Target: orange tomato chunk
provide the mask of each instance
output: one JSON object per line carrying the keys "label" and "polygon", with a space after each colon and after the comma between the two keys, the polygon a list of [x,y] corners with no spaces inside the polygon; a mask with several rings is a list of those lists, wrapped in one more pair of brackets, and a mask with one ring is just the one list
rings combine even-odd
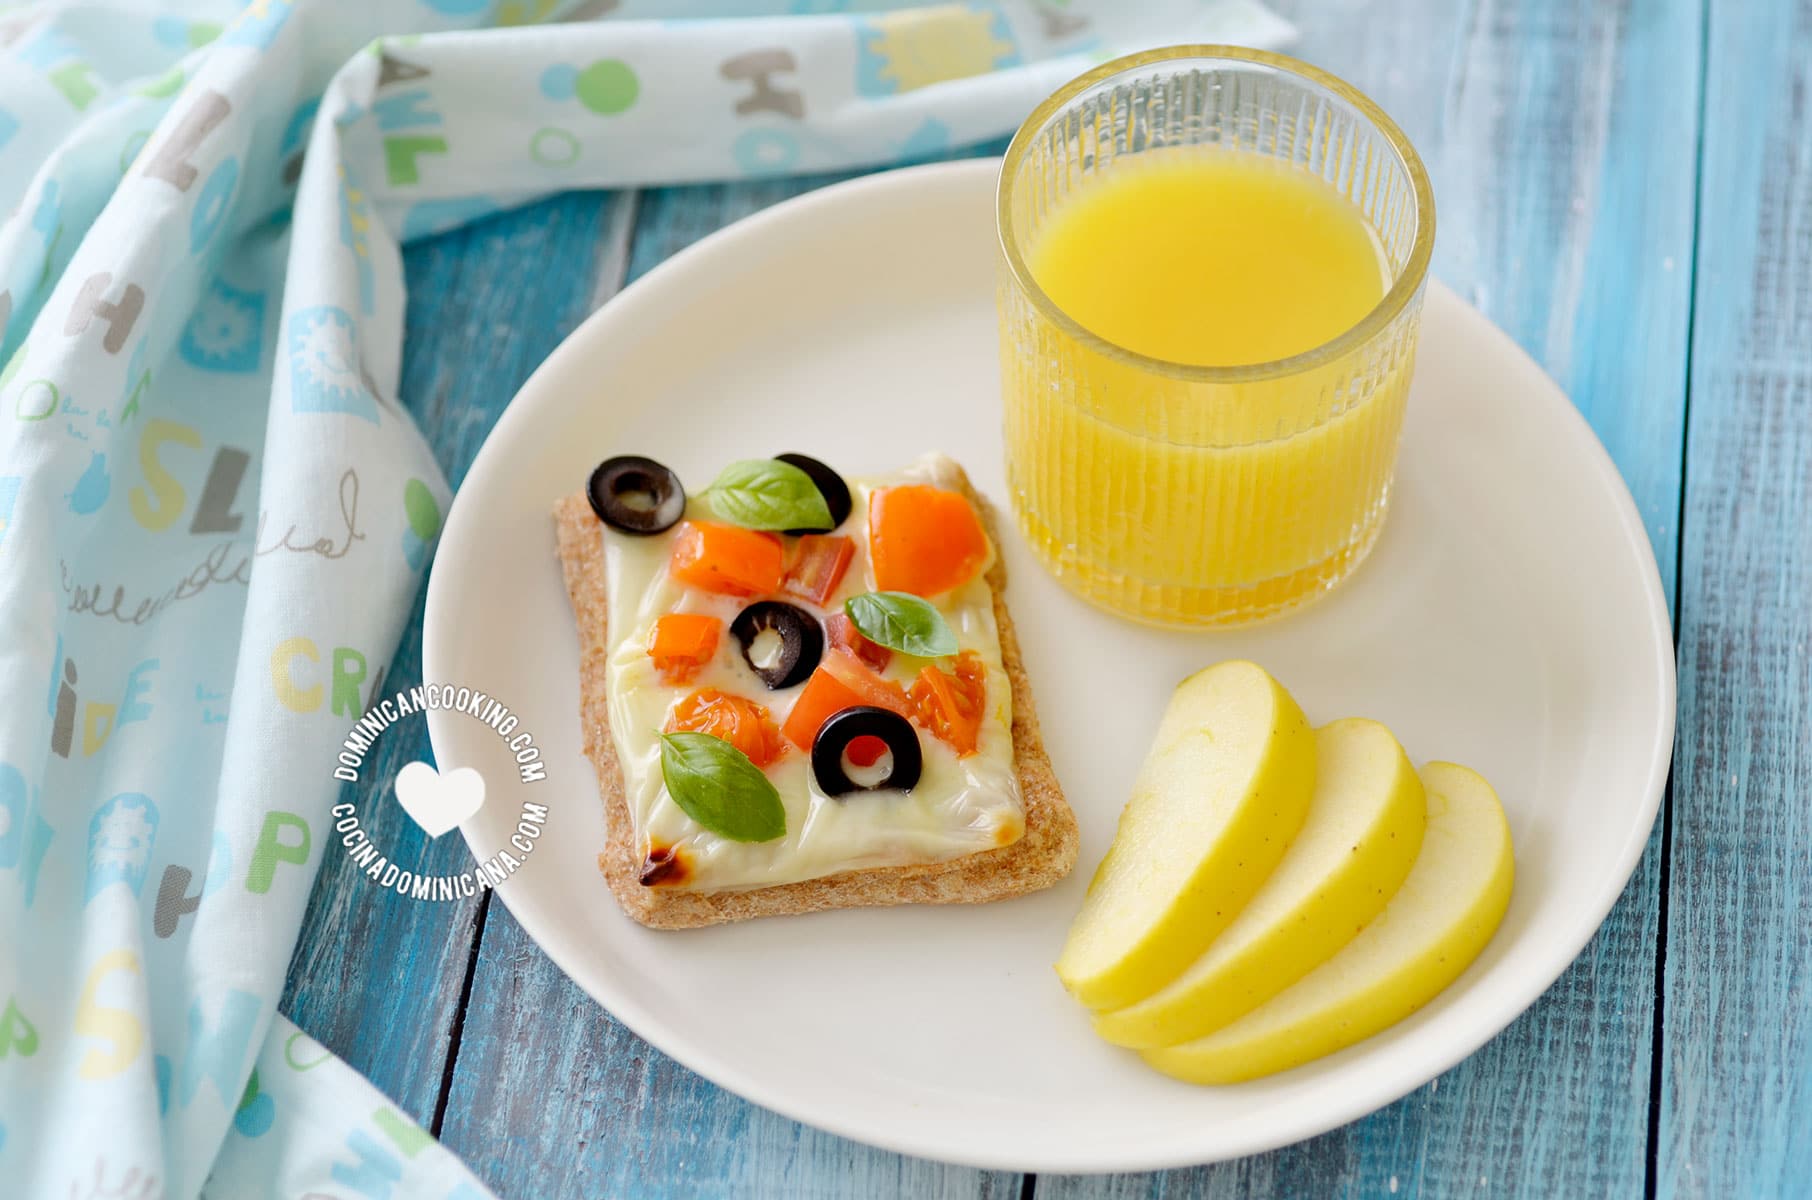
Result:
{"label": "orange tomato chunk", "polygon": [[783,581],[782,590],[821,606],[834,594],[842,580],[853,557],[855,548],[853,540],[848,537],[807,534],[799,537],[795,558]]}
{"label": "orange tomato chunk", "polygon": [[898,685],[882,679],[857,660],[835,649],[827,652],[796,700],[782,731],[787,740],[808,753],[820,728],[835,713],[855,706],[878,706],[909,717],[912,711],[906,694]]}
{"label": "orange tomato chunk", "polygon": [[913,717],[918,723],[954,748],[961,758],[977,752],[980,725],[985,710],[986,672],[980,658],[973,651],[965,651],[956,658],[949,672],[932,665],[925,666],[908,693]]}
{"label": "orange tomato chunk", "polygon": [[926,598],[965,584],[978,573],[988,557],[989,543],[977,513],[964,495],[926,484],[877,489],[871,496],[868,519],[871,557],[877,590],[909,592]]}
{"label": "orange tomato chunk", "polygon": [[911,717],[911,710],[906,691],[898,684],[885,679],[849,653],[834,649],[827,652],[822,659],[821,668],[830,673],[859,696],[861,704],[889,709],[903,716]]}
{"label": "orange tomato chunk", "polygon": [[715,655],[723,628],[721,619],[706,614],[686,613],[670,613],[659,617],[650,633],[648,650],[655,667],[665,682],[676,685],[687,682]]}
{"label": "orange tomato chunk", "polygon": [[765,768],[780,758],[786,751],[785,742],[766,708],[756,702],[712,688],[705,688],[690,694],[676,706],[666,725],[666,732],[692,731],[717,737],[740,749],[757,767]]}
{"label": "orange tomato chunk", "polygon": [[679,526],[672,548],[669,567],[671,576],[682,584],[708,591],[749,597],[778,590],[784,571],[784,556],[779,539],[773,535],[721,523],[687,521]]}
{"label": "orange tomato chunk", "polygon": [[825,624],[829,643],[832,647],[843,650],[878,671],[885,670],[891,660],[892,652],[889,648],[876,644],[862,635],[846,612],[838,611],[827,618]]}

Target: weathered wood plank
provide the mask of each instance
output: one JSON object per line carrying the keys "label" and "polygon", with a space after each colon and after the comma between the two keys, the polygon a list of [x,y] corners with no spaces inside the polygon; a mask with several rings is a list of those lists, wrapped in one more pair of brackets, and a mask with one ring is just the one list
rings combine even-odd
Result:
{"label": "weathered wood plank", "polygon": [[[620,250],[629,212],[624,200],[601,193],[571,193],[407,247],[404,256],[409,292],[401,398],[426,434],[450,480],[457,486],[499,413],[527,376],[589,309],[593,272]],[[365,1075],[424,1127],[435,1120],[468,963],[475,952],[477,900],[433,904],[403,898],[362,877],[337,845],[330,844],[291,967],[282,1011]],[[458,836],[431,841],[389,799],[390,784],[403,763],[432,759],[425,721],[399,723],[382,735],[357,784],[346,789],[370,838],[400,863],[432,873],[453,873],[470,864],[470,854]],[[422,600],[420,596],[384,685],[387,691],[421,680]]]}
{"label": "weathered wood plank", "polygon": [[[1674,587],[1693,224],[1694,130],[1698,128],[1701,7],[1691,0],[1630,6],[1569,0],[1326,4],[1278,3],[1306,33],[1298,52],[1350,79],[1380,100],[1421,148],[1433,173],[1440,219],[1435,271],[1512,334],[1565,388],[1593,424],[1629,482],[1648,527],[1670,596]],[[1038,1194],[1069,1197],[1301,1195],[1634,1195],[1646,1185],[1660,829],[1624,896],[1579,961],[1506,1033],[1430,1086],[1363,1121],[1284,1151],[1197,1171],[1103,1179],[1039,1178]]]}
{"label": "weathered wood plank", "polygon": [[1710,22],[1691,384],[1691,413],[1681,586],[1680,719],[1663,1004],[1664,1054],[1657,1146],[1658,1196],[1802,1196],[1812,1184],[1812,781],[1812,53],[1812,2],[1761,4],[1712,0]]}

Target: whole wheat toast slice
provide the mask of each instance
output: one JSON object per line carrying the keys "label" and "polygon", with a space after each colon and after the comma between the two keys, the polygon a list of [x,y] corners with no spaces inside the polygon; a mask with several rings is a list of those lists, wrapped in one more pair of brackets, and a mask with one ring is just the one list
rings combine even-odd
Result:
{"label": "whole wheat toast slice", "polygon": [[[795,883],[738,891],[700,892],[645,886],[639,881],[641,858],[609,722],[605,678],[609,648],[603,550],[599,522],[582,490],[564,498],[555,505],[558,551],[579,634],[582,740],[596,772],[606,817],[607,843],[598,860],[605,879],[626,913],[644,925],[664,929],[690,928],[738,920],[840,908],[911,904],[978,903],[1008,898],[1050,887],[1070,872],[1077,858],[1079,838],[1076,822],[1053,773],[1042,742],[1033,699],[1011,619],[1003,599],[1007,573],[999,557],[988,573],[1005,670],[1011,685],[1013,752],[1024,806],[1025,832],[1016,843],[934,864],[852,870]],[[963,477],[959,482],[994,537],[992,509]]]}

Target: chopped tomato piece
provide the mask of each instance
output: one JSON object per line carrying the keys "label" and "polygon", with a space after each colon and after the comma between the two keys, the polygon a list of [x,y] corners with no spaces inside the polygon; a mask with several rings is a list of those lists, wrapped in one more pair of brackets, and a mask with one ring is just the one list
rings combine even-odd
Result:
{"label": "chopped tomato piece", "polygon": [[897,683],[885,679],[862,662],[846,652],[832,650],[825,653],[820,669],[826,670],[861,697],[860,704],[890,709],[904,716],[911,716],[910,705],[904,688]]}
{"label": "chopped tomato piece", "polygon": [[826,619],[826,628],[830,645],[846,652],[878,671],[885,670],[891,660],[892,651],[871,641],[862,635],[846,612],[838,611]]}
{"label": "chopped tomato piece", "polygon": [[712,688],[704,688],[689,695],[676,706],[666,725],[666,732],[692,731],[717,737],[740,749],[757,767],[766,768],[785,753],[785,744],[767,709],[756,702]]}
{"label": "chopped tomato piece", "polygon": [[811,675],[797,699],[782,729],[783,735],[802,751],[810,751],[817,732],[828,719],[837,712],[863,703],[861,696],[820,666]]}
{"label": "chopped tomato piece", "polygon": [[853,739],[845,749],[845,755],[853,765],[860,767],[873,766],[888,749],[887,743],[878,736],[864,735]]}
{"label": "chopped tomato piece", "polygon": [[911,710],[907,695],[898,685],[885,680],[845,653],[833,649],[826,653],[822,662],[807,681],[783,727],[784,736],[802,750],[809,751],[820,728],[835,713],[854,706],[878,706],[910,718]]}
{"label": "chopped tomato piece", "polygon": [[908,694],[913,707],[912,717],[921,725],[954,748],[961,758],[977,752],[980,725],[985,708],[986,674],[980,658],[971,650],[956,657],[952,671],[945,671],[933,665],[924,667]]}
{"label": "chopped tomato piece", "polygon": [[670,684],[680,684],[691,680],[702,666],[715,655],[723,628],[722,620],[711,615],[691,613],[671,613],[659,617],[651,631],[648,648],[655,667],[664,681]]}
{"label": "chopped tomato piece", "polygon": [[674,580],[707,591],[743,596],[760,595],[778,590],[784,571],[784,558],[780,540],[771,534],[720,523],[691,521],[680,524],[672,548],[669,570]]}
{"label": "chopped tomato piece", "polygon": [[989,554],[989,542],[975,509],[962,494],[926,484],[877,489],[871,497],[869,512],[870,548],[877,591],[904,591],[928,598],[968,582],[980,571]]}
{"label": "chopped tomato piece", "polygon": [[821,606],[834,594],[842,580],[853,557],[855,548],[853,540],[847,537],[813,534],[806,534],[799,538],[796,556],[783,581],[782,590]]}

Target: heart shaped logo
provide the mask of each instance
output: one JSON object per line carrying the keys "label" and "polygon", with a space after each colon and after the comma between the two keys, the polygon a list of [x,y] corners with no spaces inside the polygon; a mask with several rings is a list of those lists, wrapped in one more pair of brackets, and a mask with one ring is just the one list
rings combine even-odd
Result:
{"label": "heart shaped logo", "polygon": [[482,777],[473,768],[458,768],[442,775],[429,763],[417,761],[406,764],[395,777],[394,790],[397,800],[410,818],[432,838],[437,838],[469,818],[479,810],[485,800],[485,785]]}

